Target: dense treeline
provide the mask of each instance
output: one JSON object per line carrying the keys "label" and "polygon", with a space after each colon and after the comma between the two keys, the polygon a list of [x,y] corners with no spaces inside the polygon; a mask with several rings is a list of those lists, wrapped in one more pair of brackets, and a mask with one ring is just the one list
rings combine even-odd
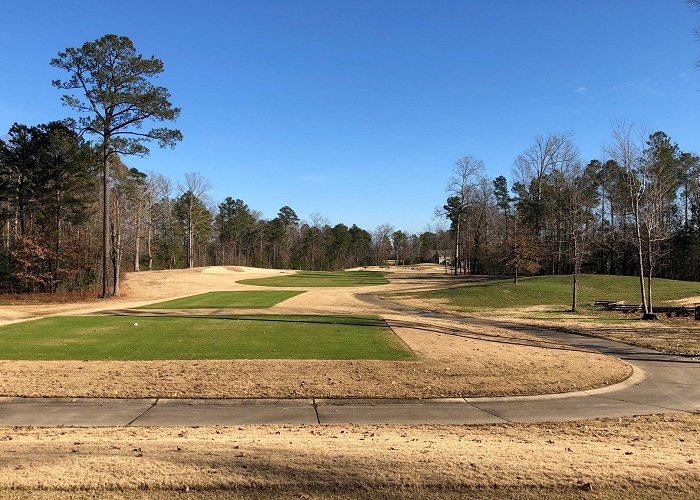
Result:
{"label": "dense treeline", "polygon": [[[586,272],[635,275],[647,280],[640,290],[651,309],[652,276],[700,280],[700,157],[683,151],[663,132],[636,137],[631,126],[621,125],[614,130],[603,159],[582,162],[570,135],[543,136],[514,160],[513,179],[486,177],[482,161],[467,156],[456,162],[445,205],[440,212],[451,224],[448,230],[427,231],[419,235],[394,230],[388,223],[369,231],[355,225],[329,224],[319,213],[302,222],[291,207],[283,206],[274,218],[265,218],[242,200],[229,197],[217,204],[210,203],[208,181],[199,174],[187,174],[180,184],[157,173],[149,175],[127,166],[117,154],[110,162],[109,216],[109,273],[113,293],[118,294],[120,275],[125,271],[220,265],[239,265],[318,270],[332,270],[372,264],[449,261],[456,273],[485,274],[556,274]],[[101,272],[100,185],[102,181],[99,150],[61,121],[35,126],[13,125],[0,145],[0,290],[5,292],[94,290]]]}
{"label": "dense treeline", "polygon": [[[210,265],[242,265],[313,270],[333,270],[366,265],[382,264],[391,259],[406,263],[435,260],[447,252],[448,238],[445,232],[426,232],[419,236],[382,225],[371,232],[356,225],[330,224],[318,214],[311,215],[310,221],[302,221],[290,206],[283,206],[274,218],[267,219],[240,199],[228,197],[217,205],[209,203],[209,182],[199,174],[187,174],[182,182],[177,183],[161,175],[149,175],[129,167],[116,154],[110,161],[109,207],[110,279],[113,294],[118,294],[120,275],[125,271],[194,267]],[[99,152],[62,122],[31,127],[15,124],[0,145],[0,239],[0,292],[55,292],[61,290],[97,290],[101,267],[101,166]]]}
{"label": "dense treeline", "polygon": [[[448,230],[427,231],[419,235],[394,230],[388,223],[369,231],[355,225],[329,224],[319,213],[302,222],[291,207],[283,206],[274,218],[265,218],[240,199],[229,197],[215,205],[208,200],[209,182],[199,174],[187,174],[180,184],[158,174],[146,174],[126,165],[117,154],[110,162],[109,215],[109,272],[114,294],[118,294],[120,275],[125,271],[220,265],[240,265],[317,270],[332,270],[374,264],[449,261],[455,273],[486,274],[557,274],[587,272],[641,276],[640,291],[651,309],[653,276],[700,280],[700,157],[683,151],[663,131],[641,136],[624,123],[614,129],[603,159],[582,162],[571,136],[565,134],[537,137],[534,144],[515,159],[511,183],[504,177],[486,178],[483,162],[468,156],[456,162],[445,205],[440,212],[451,224]],[[9,292],[76,290],[95,289],[101,270],[100,185],[102,181],[99,150],[61,121],[35,126],[13,125],[0,145],[0,291]]]}
{"label": "dense treeline", "polygon": [[452,257],[455,273],[495,274],[502,273],[519,274],[560,274],[585,272],[640,276],[640,291],[645,313],[652,311],[652,277],[700,280],[700,157],[682,150],[662,131],[644,135],[631,125],[622,123],[614,127],[603,158],[583,163],[570,135],[564,134],[537,137],[534,144],[515,158],[511,186],[503,175],[493,180],[485,177],[483,162],[467,156],[456,162],[447,200],[441,212],[450,221],[453,238]]}
{"label": "dense treeline", "polygon": [[59,122],[52,122],[48,124],[32,127],[16,124],[11,128],[5,141],[0,141],[0,214],[2,245],[0,253],[0,289],[14,291],[57,291],[62,283],[66,283],[69,289],[80,289],[94,283],[96,262],[93,250],[97,236],[90,223],[95,206],[97,189],[96,160],[93,149],[65,125]]}
{"label": "dense treeline", "polygon": [[53,86],[65,92],[60,100],[76,114],[71,119],[32,127],[15,124],[0,144],[0,292],[45,292],[95,290],[102,297],[119,294],[120,277],[125,270],[157,269],[214,265],[248,265],[284,268],[329,270],[383,263],[390,258],[407,263],[436,258],[440,244],[444,255],[447,251],[444,231],[414,236],[384,224],[371,233],[359,227],[339,224],[332,227],[318,214],[309,222],[301,221],[292,208],[284,205],[270,221],[238,199],[228,197],[216,207],[208,201],[209,182],[198,173],[187,174],[180,184],[160,175],[149,175],[122,163],[129,155],[147,156],[152,141],[163,147],[172,147],[183,138],[179,130],[162,126],[176,120],[181,110],[170,103],[170,91],[153,80],[165,70],[161,59],[139,55],[129,37],[108,34],[80,46],[67,48],[50,61],[52,66],[62,71],[66,79],[53,80]]}

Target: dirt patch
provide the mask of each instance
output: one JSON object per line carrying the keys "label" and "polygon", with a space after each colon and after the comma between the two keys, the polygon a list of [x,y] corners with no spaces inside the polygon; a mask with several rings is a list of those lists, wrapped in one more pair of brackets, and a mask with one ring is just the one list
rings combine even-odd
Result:
{"label": "dirt patch", "polygon": [[533,498],[532,493],[543,493],[545,498],[584,495],[588,498],[643,497],[695,497],[700,486],[700,417],[689,415],[640,417],[572,423],[477,426],[370,426],[340,425],[318,426],[254,426],[186,428],[130,428],[56,429],[0,428],[0,489],[4,498],[9,493],[61,492],[81,490],[93,492],[116,491],[121,495],[146,490],[152,492],[218,492],[259,494],[263,497],[295,494],[297,499],[307,494],[324,497],[384,498],[384,494],[415,498],[460,495],[473,492],[490,498],[517,497]]}

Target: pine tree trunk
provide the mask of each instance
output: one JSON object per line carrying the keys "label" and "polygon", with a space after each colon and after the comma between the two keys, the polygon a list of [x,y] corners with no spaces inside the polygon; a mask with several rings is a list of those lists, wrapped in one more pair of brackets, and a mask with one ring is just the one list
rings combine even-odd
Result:
{"label": "pine tree trunk", "polygon": [[688,184],[686,180],[684,187],[684,228],[687,232],[689,226],[688,225],[688,214],[689,210],[688,193]]}
{"label": "pine tree trunk", "polygon": [[61,229],[60,191],[57,191],[56,196],[56,229],[55,252],[54,275],[54,282],[52,286],[52,292],[54,293],[58,291],[60,282],[60,259],[61,237]]}
{"label": "pine tree trunk", "polygon": [[193,249],[193,202],[192,197],[194,196],[190,193],[188,197],[188,222],[187,220],[188,227],[187,250],[188,268],[194,268]]}
{"label": "pine tree trunk", "polygon": [[573,266],[574,266],[573,270],[572,293],[572,305],[571,312],[576,312],[577,308],[577,282],[578,264],[577,258],[578,252],[576,236],[572,237],[573,243],[573,249],[574,257]]}
{"label": "pine tree trunk", "polygon": [[517,237],[518,237],[517,230],[517,220],[515,220],[514,225],[513,249],[514,284],[518,284],[518,258]]}
{"label": "pine tree trunk", "polygon": [[102,244],[102,287],[101,298],[107,298],[109,295],[109,265],[108,261],[109,249],[109,168],[108,145],[107,139],[105,139],[103,146],[103,199]]}
{"label": "pine tree trunk", "polygon": [[114,262],[113,291],[113,296],[119,296],[120,275],[121,253],[121,233],[122,232],[118,231],[115,243],[115,247],[116,247],[114,252],[115,256]]}
{"label": "pine tree trunk", "polygon": [[456,232],[455,241],[455,255],[454,270],[454,274],[458,276],[459,270],[460,248],[460,215],[457,219],[456,229],[455,234]]}
{"label": "pine tree trunk", "polygon": [[152,248],[152,224],[149,222],[148,226],[147,241],[148,264],[148,271],[152,270],[153,261]]}
{"label": "pine tree trunk", "polygon": [[140,243],[141,221],[141,207],[139,202],[136,213],[135,243],[134,252],[134,260],[133,265],[135,273],[140,271]]}

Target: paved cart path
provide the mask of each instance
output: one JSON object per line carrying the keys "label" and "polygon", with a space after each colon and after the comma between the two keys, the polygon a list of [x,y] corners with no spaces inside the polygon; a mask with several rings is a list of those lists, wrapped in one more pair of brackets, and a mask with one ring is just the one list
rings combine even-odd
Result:
{"label": "paved cart path", "polygon": [[374,294],[361,294],[356,297],[373,305],[410,317],[425,317],[443,319],[469,324],[509,329],[536,336],[544,340],[612,355],[624,360],[634,366],[634,374],[625,382],[601,389],[553,395],[482,398],[457,398],[417,400],[242,399],[215,400],[151,399],[106,399],[0,398],[0,426],[203,426],[207,425],[372,423],[377,424],[476,424],[573,420],[675,412],[700,413],[700,363],[697,359],[662,353],[605,339],[496,320],[458,316],[421,310],[384,301]]}

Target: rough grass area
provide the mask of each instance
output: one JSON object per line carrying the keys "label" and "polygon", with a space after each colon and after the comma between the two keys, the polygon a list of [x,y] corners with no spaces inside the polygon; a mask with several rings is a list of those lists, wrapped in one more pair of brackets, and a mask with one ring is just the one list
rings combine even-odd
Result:
{"label": "rough grass area", "polygon": [[[395,294],[388,296],[389,300],[420,308],[485,317],[498,317],[505,320],[547,327],[563,328],[568,330],[610,339],[670,353],[697,356],[700,352],[700,321],[694,321],[693,317],[681,318],[659,315],[659,321],[641,321],[641,313],[629,313],[606,311],[592,304],[597,300],[623,300],[631,304],[639,304],[639,280],[635,277],[600,275],[578,275],[579,300],[577,313],[570,312],[571,302],[571,276],[547,276],[524,278],[516,285],[509,280],[476,281],[470,285],[426,292]],[[653,279],[654,304],[693,305],[700,293],[700,283],[694,282],[660,279]]]}
{"label": "rough grass area", "polygon": [[205,293],[173,300],[148,305],[140,307],[140,309],[210,309],[245,308],[245,309],[268,308],[288,299],[303,293],[303,291],[220,291]]}
{"label": "rough grass area", "polygon": [[0,497],[13,499],[56,498],[163,498],[174,499],[233,498],[414,499],[457,498],[542,500],[547,499],[697,499],[700,488],[700,417],[691,415],[668,415],[547,424],[517,424],[482,426],[328,425],[294,425],[146,428],[0,428],[0,480]]}
{"label": "rough grass area", "polygon": [[628,314],[617,312],[602,312],[590,309],[584,309],[575,314],[567,312],[513,311],[508,320],[552,328],[561,328],[574,333],[582,333],[668,353],[692,356],[700,356],[700,322],[691,317],[667,317],[661,314],[658,321],[642,321],[639,314]]}
{"label": "rough grass area", "polygon": [[266,278],[250,279],[238,281],[238,283],[251,285],[281,287],[344,287],[367,286],[383,285],[389,283],[382,272],[372,271],[354,271],[332,272],[310,271],[303,271],[290,275]]}
{"label": "rough grass area", "polygon": [[108,316],[56,317],[14,324],[0,328],[0,358],[11,360],[175,360],[198,359],[357,359],[392,360],[413,359],[413,354],[409,352],[382,319],[375,317],[280,315],[193,317],[144,317]]}
{"label": "rough grass area", "polygon": [[[570,308],[571,302],[571,290],[572,276],[543,276],[523,278],[516,285],[510,280],[498,280],[461,287],[425,292],[413,295],[416,298],[444,300],[449,307],[464,311],[484,310],[490,308],[513,308],[546,305],[559,305]],[[631,304],[640,304],[639,281],[638,277],[602,275],[578,275],[578,301],[580,305],[592,304],[595,300],[608,300],[625,301]],[[654,302],[658,304],[668,301],[700,295],[700,282],[694,282],[660,279],[652,280]]]}

